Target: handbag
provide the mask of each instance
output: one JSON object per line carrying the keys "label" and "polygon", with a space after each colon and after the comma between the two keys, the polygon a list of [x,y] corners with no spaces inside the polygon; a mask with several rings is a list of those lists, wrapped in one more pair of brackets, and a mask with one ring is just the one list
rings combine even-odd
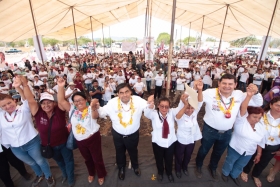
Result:
{"label": "handbag", "polygon": [[50,145],[50,137],[51,131],[52,121],[53,113],[50,119],[50,122],[48,130],[48,144],[45,146],[41,145],[41,155],[45,158],[49,159],[53,157],[54,153],[53,149]]}
{"label": "handbag", "polygon": [[[66,147],[71,150],[77,149],[77,143],[72,131],[72,127],[71,126],[70,131],[66,144]],[[68,124],[71,125],[71,119],[74,112],[74,110],[72,110],[69,120]]]}

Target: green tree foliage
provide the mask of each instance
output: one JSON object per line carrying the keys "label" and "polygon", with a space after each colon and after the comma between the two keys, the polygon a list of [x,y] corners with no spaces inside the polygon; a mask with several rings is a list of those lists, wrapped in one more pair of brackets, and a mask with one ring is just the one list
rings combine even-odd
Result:
{"label": "green tree foliage", "polygon": [[261,40],[259,40],[253,35],[246,37],[231,41],[230,42],[231,46],[238,47],[243,47],[245,45],[261,45]]}
{"label": "green tree foliage", "polygon": [[164,43],[165,44],[169,44],[170,40],[170,35],[169,34],[164,32],[165,33],[160,33],[158,37],[157,38],[156,42],[157,44],[161,44],[162,40]]}
{"label": "green tree foliage", "polygon": [[206,40],[206,41],[211,42],[216,42],[217,41],[216,38],[211,37],[207,37]]}
{"label": "green tree foliage", "polygon": [[32,38],[29,38],[27,39],[29,46],[34,46],[33,39]]}
{"label": "green tree foliage", "polygon": [[43,41],[44,46],[51,45],[49,46],[54,46],[60,42],[59,40],[52,38],[42,38],[42,43]]}
{"label": "green tree foliage", "polygon": [[273,39],[271,42],[270,40],[269,47],[273,48],[277,48],[280,47],[280,39]]}
{"label": "green tree foliage", "polygon": [[187,37],[183,39],[183,43],[187,45],[189,42],[195,42],[196,41],[196,37],[195,37],[189,36],[191,37]]}
{"label": "green tree foliage", "polygon": [[82,36],[77,39],[78,45],[82,46],[80,45],[86,45],[90,42],[92,42],[92,40],[86,37]]}

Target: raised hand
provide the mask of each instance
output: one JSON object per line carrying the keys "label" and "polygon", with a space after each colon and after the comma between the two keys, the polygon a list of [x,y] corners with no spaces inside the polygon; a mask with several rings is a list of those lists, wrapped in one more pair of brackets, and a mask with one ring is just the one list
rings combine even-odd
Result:
{"label": "raised hand", "polygon": [[27,85],[28,83],[28,81],[26,77],[22,76],[18,76],[20,79],[22,83],[22,85]]}
{"label": "raised hand", "polygon": [[22,83],[20,77],[21,76],[17,76],[17,78],[16,76],[12,85],[13,87],[18,88],[22,85]]}
{"label": "raised hand", "polygon": [[201,79],[194,82],[194,88],[196,88],[198,90],[202,90],[203,88],[203,83]]}
{"label": "raised hand", "polygon": [[100,105],[99,104],[99,100],[97,99],[92,99],[92,100],[90,104],[90,105],[92,109],[93,110],[94,110],[98,109]]}
{"label": "raised hand", "polygon": [[257,93],[258,89],[256,85],[252,84],[249,84],[247,88],[247,94],[248,96],[252,96]]}
{"label": "raised hand", "polygon": [[148,98],[147,102],[149,105],[150,110],[151,109],[154,108],[154,95],[150,95]]}
{"label": "raised hand", "polygon": [[57,80],[57,83],[58,87],[64,87],[65,85],[65,80],[61,77],[60,76]]}
{"label": "raised hand", "polygon": [[181,101],[185,104],[183,105],[188,105],[188,96],[190,95],[186,94],[182,94],[180,100],[181,98]]}

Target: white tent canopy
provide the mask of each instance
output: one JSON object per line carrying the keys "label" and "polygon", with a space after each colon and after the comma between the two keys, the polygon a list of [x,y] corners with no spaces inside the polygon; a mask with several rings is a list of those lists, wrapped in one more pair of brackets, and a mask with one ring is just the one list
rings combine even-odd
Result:
{"label": "white tent canopy", "polygon": [[[145,14],[147,5],[147,0],[60,0],[32,0],[32,3],[38,34],[64,41],[75,38],[74,32],[71,6],[73,9],[77,36],[81,36],[91,32],[90,15],[92,18],[92,23],[93,31],[101,29],[103,23],[105,27]],[[272,15],[276,0],[177,0],[175,23],[187,28],[191,25],[191,30],[201,31],[203,17],[204,15],[203,33],[219,38],[221,34],[227,6],[229,4],[228,12],[225,24],[223,36],[223,40],[228,41],[254,34],[260,36],[266,35]],[[29,0],[0,0],[0,41],[10,42],[30,38],[35,35]],[[172,0],[152,0],[152,16],[170,22],[172,14]],[[280,38],[280,12],[278,6],[276,11],[271,29],[270,36],[276,38]],[[139,29],[143,29],[144,25],[139,25]]]}

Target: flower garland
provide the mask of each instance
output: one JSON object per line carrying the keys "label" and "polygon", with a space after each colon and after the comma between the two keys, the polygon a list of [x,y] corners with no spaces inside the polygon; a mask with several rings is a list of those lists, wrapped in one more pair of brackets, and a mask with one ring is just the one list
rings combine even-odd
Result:
{"label": "flower garland", "polygon": [[[278,128],[279,130],[279,135],[278,135],[280,138],[280,124],[277,125],[279,126],[274,126],[270,124],[268,120],[267,115],[265,112],[263,116],[264,124],[266,125],[266,129],[268,132],[268,126],[271,126],[273,128]],[[273,141],[274,141],[274,139],[271,135],[268,139],[268,140]]]}
{"label": "flower garland", "polygon": [[[232,98],[230,102],[230,106],[227,108],[225,104],[220,96],[218,89],[217,87],[216,89],[216,98],[218,106],[220,110],[221,111],[223,112],[226,118],[230,118],[231,116],[231,112],[234,105],[234,97]],[[221,101],[223,103],[224,107],[221,105]]]}
{"label": "flower garland", "polygon": [[122,119],[123,119],[122,112],[122,108],[124,107],[122,107],[120,98],[118,98],[118,117],[121,125],[125,128],[129,125],[132,125],[133,121],[133,115],[135,111],[135,110],[132,98],[131,99],[130,104],[130,108],[128,111],[124,111],[127,112],[130,110],[131,110],[131,116],[129,122],[123,122]]}

